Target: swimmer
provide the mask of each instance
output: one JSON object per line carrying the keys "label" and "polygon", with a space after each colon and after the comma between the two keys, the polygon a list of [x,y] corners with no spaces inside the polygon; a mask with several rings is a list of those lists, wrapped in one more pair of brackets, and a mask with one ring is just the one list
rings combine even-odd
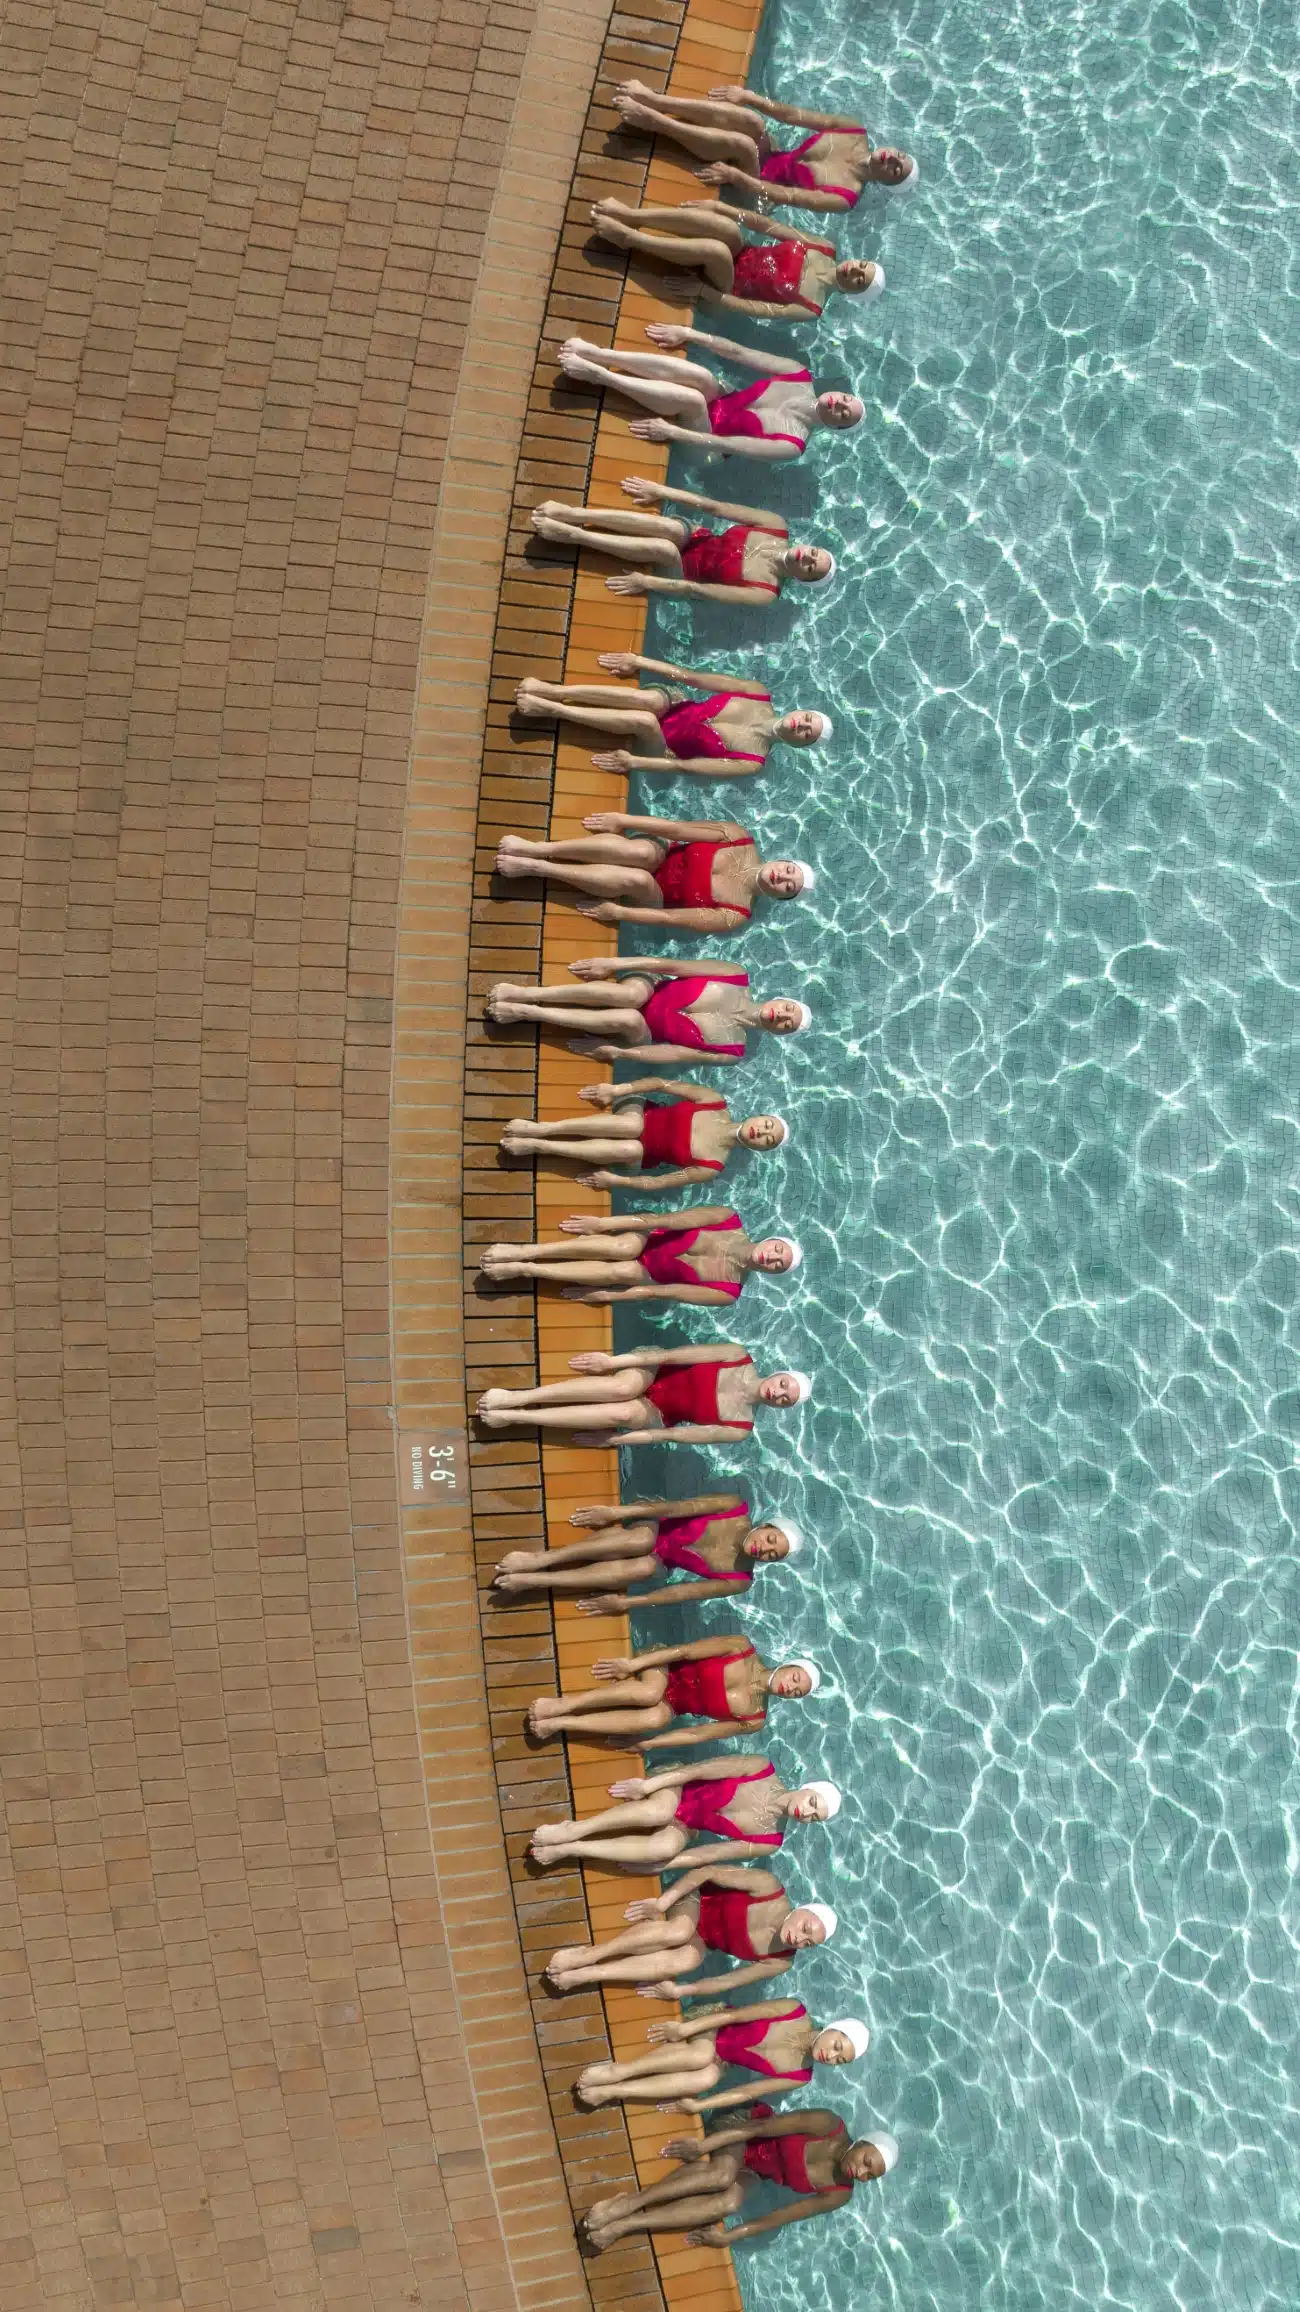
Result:
{"label": "swimmer", "polygon": [[[780,1879],[760,1866],[718,1866],[689,1869],[666,1893],[633,1901],[623,1913],[630,1925],[605,1943],[566,1946],[553,1953],[545,1973],[552,1987],[561,1993],[607,1983],[630,1986],[640,1998],[674,2000],[732,1991],[772,1980],[789,1971],[799,1950],[820,1947],[836,1933],[837,1912],[819,1900],[792,1904]],[[741,1961],[739,1966],[691,1983],[710,1951]]]}
{"label": "swimmer", "polygon": [[819,2028],[800,2001],[778,1999],[739,2006],[725,2022],[707,2012],[691,2020],[666,2021],[649,2026],[650,2053],[624,2061],[595,2061],[586,2066],[575,2083],[576,2098],[588,2109],[614,2102],[654,2102],[660,2111],[700,2114],[754,2103],[754,2081],[712,2094],[727,2065],[759,2074],[769,2095],[812,2082],[816,2065],[841,2066],[864,2055],[871,2038],[866,2024],[852,2018]]}
{"label": "swimmer", "polygon": [[[592,1662],[593,1687],[577,1692],[538,1697],[528,1708],[529,1730],[540,1739],[559,1733],[578,1733],[587,1738],[635,1736],[631,1746],[643,1751],[686,1747],[729,1737],[741,1728],[750,1732],[763,1727],[770,1699],[807,1698],[818,1692],[821,1674],[816,1665],[801,1657],[770,1668],[743,1636],[734,1633]],[[704,1723],[679,1729],[673,1722],[677,1717],[700,1717]]]}
{"label": "swimmer", "polygon": [[[606,579],[606,590],[624,596],[672,595],[757,609],[771,607],[787,579],[810,586],[824,584],[835,574],[835,557],[825,548],[791,541],[786,523],[773,511],[725,503],[673,485],[627,476],[620,488],[644,508],[673,502],[723,518],[730,525],[720,532],[703,523],[692,526],[673,516],[546,500],[533,509],[532,527],[546,541],[585,547],[619,559],[650,564]],[[711,751],[704,740],[700,753]]]}
{"label": "swimmer", "polygon": [[696,1083],[648,1077],[623,1082],[586,1085],[578,1096],[603,1112],[598,1116],[542,1121],[515,1117],[504,1126],[500,1144],[506,1156],[550,1156],[596,1164],[596,1169],[578,1176],[580,1185],[595,1187],[635,1187],[643,1184],[642,1176],[652,1172],[655,1191],[706,1183],[722,1172],[737,1147],[756,1153],[772,1152],[788,1142],[788,1129],[782,1117],[771,1113],[734,1120],[727,1103]]}
{"label": "swimmer", "polygon": [[651,1776],[617,1781],[609,1786],[610,1796],[622,1802],[588,1819],[539,1824],[530,1845],[534,1860],[546,1866],[558,1861],[591,1861],[633,1871],[670,1869],[698,1834],[705,1833],[720,1843],[691,1852],[695,1867],[749,1859],[780,1847],[788,1824],[829,1822],[840,1809],[840,1793],[832,1783],[816,1780],[791,1789],[781,1782],[770,1760],[758,1755],[711,1760]]}
{"label": "swimmer", "polygon": [[744,1060],[751,1028],[782,1036],[800,1033],[811,1024],[812,1013],[803,1002],[785,997],[754,1001],[746,972],[713,968],[719,959],[701,958],[686,962],[667,957],[617,957],[577,958],[566,968],[584,984],[535,987],[501,981],[490,991],[484,1006],[489,1017],[500,1024],[528,1023],[582,1031],[568,1047],[582,1056],[615,1060],[634,1050],[642,1061],[657,1066],[704,1059],[719,1065]]}
{"label": "swimmer", "polygon": [[592,1305],[631,1301],[673,1301],[702,1305],[726,1305],[737,1300],[750,1274],[788,1275],[802,1260],[800,1249],[791,1239],[777,1234],[750,1241],[739,1215],[730,1207],[704,1206],[675,1212],[613,1216],[574,1215],[558,1223],[565,1236],[528,1245],[497,1241],[482,1251],[479,1268],[490,1283],[532,1278],[563,1285],[564,1297]]}
{"label": "swimmer", "polygon": [[590,1505],[572,1511],[569,1524],[589,1532],[592,1538],[551,1549],[509,1552],[497,1566],[493,1588],[505,1596],[544,1590],[578,1598],[577,1611],[588,1615],[628,1611],[628,1592],[637,1581],[659,1577],[666,1569],[694,1576],[636,1595],[635,1610],[692,1604],[745,1593],[753,1583],[755,1568],[788,1560],[804,1547],[800,1529],[789,1519],[754,1518],[749,1502],[735,1493],[721,1492],[673,1500],[649,1499],[614,1506]]}
{"label": "swimmer", "polygon": [[[852,2142],[843,2121],[829,2110],[811,2107],[774,2118],[766,2104],[755,2104],[746,2123],[706,2134],[702,2141],[673,2142],[662,2147],[662,2155],[681,2162],[677,2175],[659,2179],[644,2189],[610,2196],[592,2205],[582,2223],[588,2246],[597,2254],[635,2232],[684,2232],[688,2243],[729,2249],[737,2242],[770,2233],[794,2222],[835,2212],[849,2202],[855,2185],[883,2178],[898,2161],[898,2141],[884,2128]],[[728,2228],[726,2218],[740,2210],[753,2177],[785,2187],[799,2198],[760,2217]]]}
{"label": "swimmer", "polygon": [[[733,185],[751,197],[810,210],[844,213],[855,206],[866,183],[898,187],[917,173],[914,159],[893,147],[872,149],[867,128],[848,117],[787,106],[733,84],[713,89],[707,99],[672,97],[630,80],[617,91],[614,100],[625,126],[673,139],[706,165],[696,172],[707,183]],[[774,148],[766,126],[767,120],[812,132],[790,150]]]}
{"label": "swimmer", "polygon": [[573,1431],[573,1443],[596,1445],[738,1443],[751,1434],[756,1407],[794,1408],[812,1396],[812,1383],[804,1373],[782,1369],[763,1377],[746,1351],[733,1342],[660,1349],[651,1345],[618,1354],[584,1351],[568,1359],[574,1380],[518,1389],[490,1388],[478,1399],[477,1414],[487,1428],[496,1429],[516,1424]]}
{"label": "swimmer", "polygon": [[[550,682],[530,675],[519,683],[515,706],[522,715],[587,725],[630,744],[591,757],[596,767],[614,771],[648,771],[716,778],[754,775],[764,767],[771,748],[780,743],[803,748],[827,742],[833,733],[829,715],[805,708],[779,713],[765,685],[742,676],[687,669],[633,652],[600,653],[598,665],[623,679],[647,672],[663,680],[628,692],[613,685]],[[629,477],[623,488],[675,496],[658,485]],[[707,694],[698,701],[684,697],[691,688]],[[750,586],[758,564],[750,562]]]}
{"label": "swimmer", "polygon": [[502,877],[538,879],[563,884],[590,896],[577,911],[601,923],[627,922],[706,935],[734,934],[750,921],[758,898],[783,901],[810,896],[814,883],[813,869],[795,859],[760,860],[752,833],[736,822],[675,820],[602,809],[583,818],[587,836],[545,842],[513,833],[501,836],[495,866]]}
{"label": "swimmer", "polygon": [[[696,273],[696,281],[688,286],[692,295],[727,310],[794,323],[818,320],[833,294],[878,295],[885,287],[883,267],[867,259],[840,258],[833,242],[811,238],[756,211],[704,200],[675,207],[633,208],[611,197],[596,203],[591,212],[596,235],[617,248]],[[742,225],[770,245],[758,246],[744,238]]]}
{"label": "swimmer", "polygon": [[[860,397],[841,390],[817,390],[810,371],[793,357],[749,347],[681,325],[652,322],[644,331],[658,350],[652,354],[615,347],[598,347],[577,336],[564,341],[559,363],[569,380],[614,389],[654,412],[650,418],[633,421],[629,430],[640,440],[678,443],[696,451],[708,449],[775,463],[798,459],[816,430],[845,430],[861,424],[866,412]],[[752,384],[727,392],[712,370],[674,356],[690,344],[740,369],[758,372]]]}

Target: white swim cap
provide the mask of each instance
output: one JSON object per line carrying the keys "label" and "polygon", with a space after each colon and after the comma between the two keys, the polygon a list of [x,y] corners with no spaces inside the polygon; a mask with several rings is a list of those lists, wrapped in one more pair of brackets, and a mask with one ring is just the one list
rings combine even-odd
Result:
{"label": "white swim cap", "polygon": [[809,1698],[817,1692],[821,1682],[821,1673],[818,1666],[805,1657],[790,1657],[781,1667],[800,1669],[806,1673],[810,1681]]}
{"label": "white swim cap", "polygon": [[791,862],[800,872],[802,883],[801,891],[799,895],[805,897],[812,893],[816,885],[816,875],[812,867],[802,860],[796,859]]}
{"label": "white swim cap", "polygon": [[[861,2139],[874,2145],[882,2155],[886,2175],[898,2164],[900,2153],[899,2141],[890,2131],[878,2127]],[[810,1904],[804,1908],[813,1908]]]}
{"label": "white swim cap", "polygon": [[[867,2024],[855,2019],[842,2019],[826,2025],[822,2029],[837,2031],[849,2039],[853,2046],[855,2060],[860,2059],[865,2053],[870,2043],[870,2032]],[[877,2141],[874,2137],[865,2140]]]}
{"label": "white swim cap", "polygon": [[831,1906],[817,1900],[808,1900],[793,1906],[811,1914],[822,1924],[824,1931],[824,1938],[827,1942],[834,1936],[838,1925],[838,1915]]}
{"label": "white swim cap", "polygon": [[786,999],[796,1002],[800,1017],[796,1026],[791,1032],[803,1032],[812,1024],[813,1014],[810,1006],[803,1002],[796,999]]}
{"label": "white swim cap", "polygon": [[836,574],[837,566],[836,557],[830,549],[822,547],[819,551],[826,552],[830,566],[825,573],[817,577],[804,581],[806,585],[816,587],[829,584]]}
{"label": "white swim cap", "polygon": [[833,736],[834,728],[832,718],[822,709],[815,710],[819,717],[822,727],[818,738],[814,743],[819,744],[828,742]]}
{"label": "white swim cap", "polygon": [[801,1404],[807,1402],[813,1394],[813,1384],[810,1376],[798,1369],[792,1368],[784,1368],[790,1377],[795,1380],[798,1388],[796,1403]]}
{"label": "white swim cap", "polygon": [[759,1522],[772,1526],[786,1538],[788,1545],[787,1555],[792,1557],[798,1554],[804,1545],[804,1537],[800,1528],[791,1519],[783,1518],[766,1517]]}
{"label": "white swim cap", "polygon": [[886,285],[886,275],[882,265],[876,260],[872,279],[862,294],[863,303],[869,303],[883,293]]}
{"label": "white swim cap", "polygon": [[[839,1812],[842,1804],[842,1795],[837,1786],[827,1780],[810,1780],[799,1786],[804,1791],[816,1794],[824,1801],[827,1809],[827,1819],[832,1821]],[[834,2027],[845,2029],[844,2024]]]}
{"label": "white swim cap", "polygon": [[784,1138],[780,1145],[788,1144],[791,1138],[790,1128],[785,1118],[775,1111],[768,1111],[772,1121],[781,1125]]}
{"label": "white swim cap", "polygon": [[787,1247],[790,1257],[786,1270],[780,1273],[792,1273],[800,1267],[804,1257],[801,1246],[794,1240],[787,1237],[778,1235],[771,1240]]}

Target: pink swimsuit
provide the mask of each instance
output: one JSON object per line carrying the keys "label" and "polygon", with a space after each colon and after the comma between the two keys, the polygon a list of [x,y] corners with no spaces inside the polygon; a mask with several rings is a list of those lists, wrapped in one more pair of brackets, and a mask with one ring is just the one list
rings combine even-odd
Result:
{"label": "pink swimsuit", "polygon": [[721,2025],[716,2034],[715,2049],[718,2060],[754,2071],[767,2078],[793,2084],[809,2083],[814,2076],[811,2064],[795,2072],[780,2071],[757,2051],[772,2022],[807,2019],[807,2009],[798,2001],[789,2007],[783,2016]]}
{"label": "pink swimsuit", "polygon": [[715,436],[764,439],[792,443],[801,454],[807,445],[807,435],[767,429],[756,406],[775,383],[791,384],[812,383],[811,372],[806,370],[785,373],[779,378],[765,377],[744,388],[713,399],[707,404],[711,430]]}
{"label": "pink swimsuit", "polygon": [[[717,715],[737,697],[752,697],[754,693],[735,693],[723,691],[700,701],[687,701],[671,706],[658,718],[661,731],[672,754],[681,761],[700,758],[763,763],[766,757],[733,749],[714,726]],[[770,704],[770,697],[765,696],[765,703]]]}
{"label": "pink swimsuit", "polygon": [[675,1714],[700,1716],[755,1727],[762,1725],[766,1710],[751,1714],[734,1712],[728,1695],[725,1674],[729,1664],[754,1658],[755,1649],[747,1643],[734,1653],[707,1656],[674,1665],[669,1672],[664,1697]]}
{"label": "pink swimsuit", "polygon": [[717,984],[749,987],[748,973],[711,972],[662,982],[653,989],[642,1010],[642,1016],[650,1032],[650,1041],[656,1043],[675,1043],[688,1050],[739,1059],[745,1056],[746,1043],[710,1043],[689,1013],[690,1007],[701,998],[710,986]]}
{"label": "pink swimsuit", "polygon": [[801,307],[816,317],[824,309],[803,295],[801,285],[804,266],[811,245],[801,241],[782,241],[775,245],[743,247],[735,258],[733,290],[736,295],[753,300]]}
{"label": "pink swimsuit", "polygon": [[725,1161],[695,1155],[693,1148],[694,1120],[698,1114],[726,1112],[725,1101],[699,1102],[678,1100],[666,1105],[648,1103],[643,1112],[641,1133],[642,1169],[647,1170],[658,1164],[669,1164],[678,1168],[690,1166],[721,1172]]}
{"label": "pink swimsuit", "polygon": [[720,852],[740,848],[754,849],[753,838],[747,835],[738,838],[713,841],[681,840],[670,842],[661,863],[653,872],[653,878],[661,894],[665,908],[695,908],[720,909],[749,921],[752,911],[740,901],[717,898],[714,891],[714,864]]}
{"label": "pink swimsuit", "polygon": [[646,1240],[638,1264],[654,1283],[703,1286],[724,1294],[731,1300],[738,1299],[744,1282],[702,1277],[685,1256],[704,1234],[733,1232],[742,1229],[740,1215],[733,1213],[729,1218],[689,1229],[667,1227],[653,1231]]}
{"label": "pink swimsuit", "polygon": [[[790,151],[773,151],[760,164],[759,175],[765,182],[793,190],[820,190],[841,195],[850,207],[857,204],[861,189],[831,184],[820,186],[812,170],[801,157],[817,145],[824,131],[815,130]],[[858,131],[865,136],[866,130]]]}
{"label": "pink swimsuit", "polygon": [[775,1776],[775,1769],[769,1764],[754,1773],[689,1784],[682,1789],[676,1812],[676,1820],[688,1829],[711,1832],[717,1838],[740,1841],[766,1848],[778,1848],[783,1842],[783,1832],[763,1833],[746,1830],[731,1820],[725,1811],[741,1784],[759,1782]]}
{"label": "pink swimsuit", "polygon": [[[848,2141],[848,2131],[842,2124],[835,2136],[814,2138],[803,2134],[794,2134],[748,2143],[744,2155],[744,2168],[766,2181],[781,2184],[793,2191],[804,2194],[818,2194],[827,2189],[848,2192],[850,2185],[824,2186],[813,2182],[808,2176],[806,2164],[806,2146],[813,2140],[828,2142],[839,2151]],[[769,2106],[754,2104],[751,2116],[773,2117]]]}
{"label": "pink swimsuit", "polygon": [[[733,525],[719,534],[706,526],[696,526],[681,549],[680,557],[684,575],[693,582],[744,587],[776,595],[780,585],[769,581],[745,578],[743,566],[748,540],[754,533],[787,539],[787,530],[755,524]],[[762,431],[756,424],[749,430]]]}
{"label": "pink swimsuit", "polygon": [[655,1556],[667,1566],[685,1571],[705,1579],[723,1578],[751,1583],[753,1579],[753,1571],[739,1570],[720,1578],[714,1567],[696,1551],[694,1545],[712,1522],[724,1519],[743,1520],[747,1531],[751,1515],[749,1503],[744,1503],[734,1509],[710,1512],[687,1518],[665,1518],[660,1522],[654,1546]]}

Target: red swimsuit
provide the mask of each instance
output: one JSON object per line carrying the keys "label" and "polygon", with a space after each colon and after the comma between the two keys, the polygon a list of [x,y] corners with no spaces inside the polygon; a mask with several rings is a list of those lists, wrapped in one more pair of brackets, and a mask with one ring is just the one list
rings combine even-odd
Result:
{"label": "red swimsuit", "polygon": [[746,2022],[741,2021],[721,2026],[716,2033],[715,2049],[718,2060],[754,2071],[765,2077],[793,2084],[809,2083],[814,2076],[811,2064],[794,2072],[778,2070],[757,2051],[772,2022],[807,2019],[807,2009],[796,2001],[779,2017]]}
{"label": "red swimsuit", "polygon": [[[839,2147],[848,2141],[848,2133],[841,2123],[837,2133],[827,2138],[794,2134],[751,2142],[745,2147],[744,2168],[766,2181],[781,2184],[797,2193],[816,2194],[828,2189],[848,2189],[847,2185],[827,2186],[813,2182],[807,2174],[806,2153],[809,2142],[818,2141]],[[767,2106],[755,2105],[752,2111],[765,2117],[772,2116]]]}
{"label": "red swimsuit", "polygon": [[774,384],[811,384],[811,372],[806,370],[784,373],[779,379],[770,376],[759,379],[749,386],[715,398],[707,404],[711,429],[715,436],[750,438],[793,443],[801,453],[806,447],[808,436],[777,430],[768,430],[755,406]]}
{"label": "red swimsuit", "polygon": [[642,1270],[655,1283],[703,1286],[722,1293],[732,1300],[738,1299],[745,1279],[737,1281],[702,1277],[685,1256],[704,1234],[735,1232],[743,1227],[738,1214],[733,1213],[729,1218],[689,1229],[668,1227],[652,1231],[638,1259]]}
{"label": "red swimsuit", "polygon": [[676,1820],[687,1828],[709,1832],[719,1838],[742,1841],[767,1848],[778,1848],[783,1842],[783,1832],[763,1833],[747,1830],[732,1821],[724,1811],[742,1784],[760,1782],[776,1775],[770,1763],[754,1773],[720,1778],[689,1784],[682,1789],[676,1812]]}
{"label": "red swimsuit", "polygon": [[736,255],[733,288],[736,295],[758,301],[801,306],[816,317],[824,308],[802,295],[801,284],[804,266],[811,244],[800,241],[782,241],[773,246],[746,246]]}
{"label": "red swimsuit", "polygon": [[650,1032],[650,1042],[674,1043],[688,1050],[740,1059],[745,1056],[745,1043],[714,1043],[707,1041],[698,1023],[688,1016],[691,1006],[714,984],[749,987],[748,973],[714,972],[663,981],[654,988],[642,1009],[642,1016]]}
{"label": "red swimsuit", "polygon": [[[735,525],[718,534],[705,526],[694,528],[680,552],[684,575],[694,582],[746,587],[776,596],[780,586],[770,581],[745,578],[743,568],[745,552],[750,536],[756,533],[786,540],[789,533],[783,528],[746,524]],[[755,421],[749,430],[761,432],[761,426]],[[761,387],[771,381],[760,381]]]}
{"label": "red swimsuit", "polygon": [[[743,1520],[747,1530],[751,1514],[749,1503],[745,1503],[733,1509],[709,1512],[688,1518],[663,1519],[659,1525],[654,1547],[655,1555],[663,1564],[708,1579],[719,1578],[714,1567],[694,1550],[694,1545],[713,1521],[724,1519]],[[738,1570],[722,1578],[750,1583],[753,1579],[752,1571]]]}
{"label": "red swimsuit", "polygon": [[668,1674],[664,1698],[676,1714],[695,1715],[756,1727],[764,1723],[765,1712],[741,1713],[734,1710],[728,1696],[725,1673],[728,1664],[755,1658],[755,1648],[747,1643],[735,1652],[676,1664]]}
{"label": "red swimsuit", "polygon": [[755,1949],[750,1938],[748,1918],[752,1905],[772,1902],[775,1898],[770,1894],[752,1894],[736,1889],[713,1889],[706,1887],[700,1892],[697,1928],[698,1937],[707,1949],[720,1951],[740,1960],[755,1961],[769,1955]]}
{"label": "red swimsuit", "polygon": [[[819,187],[813,171],[801,157],[815,146],[824,132],[816,129],[798,145],[787,151],[773,151],[761,162],[759,173],[763,181],[790,189],[817,190],[840,194],[850,207],[857,204],[861,189],[840,185],[827,185]],[[865,129],[856,131],[865,137]]]}
{"label": "red swimsuit", "polygon": [[[687,701],[671,706],[658,718],[661,731],[673,755],[679,760],[706,759],[763,763],[767,757],[732,749],[714,726],[716,716],[736,697],[753,697],[754,693],[735,693],[723,691],[700,701]],[[729,579],[728,583],[754,583]],[[764,694],[765,702],[770,705],[770,694]]]}
{"label": "red swimsuit", "polygon": [[746,920],[751,918],[751,909],[736,900],[715,898],[713,885],[714,863],[719,853],[728,849],[755,848],[750,836],[718,841],[683,840],[670,843],[665,856],[653,873],[653,878],[662,896],[665,908],[721,908]]}
{"label": "red swimsuit", "polygon": [[641,1137],[643,1171],[661,1163],[677,1167],[696,1166],[721,1173],[725,1161],[695,1155],[692,1146],[694,1119],[700,1113],[725,1111],[726,1103],[721,1101],[695,1103],[688,1100],[677,1100],[668,1105],[647,1104],[642,1118]]}
{"label": "red swimsuit", "polygon": [[719,1424],[748,1431],[753,1429],[753,1421],[723,1422],[718,1410],[717,1393],[719,1372],[753,1364],[747,1355],[737,1359],[720,1359],[667,1368],[644,1392],[646,1398],[658,1411],[666,1428],[684,1425],[710,1426]]}

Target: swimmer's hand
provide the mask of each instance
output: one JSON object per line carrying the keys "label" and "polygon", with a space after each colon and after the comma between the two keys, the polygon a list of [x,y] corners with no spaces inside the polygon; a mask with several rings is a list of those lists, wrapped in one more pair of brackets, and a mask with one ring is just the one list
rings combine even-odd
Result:
{"label": "swimmer's hand", "polygon": [[614,1614],[626,1610],[629,1601],[624,1593],[606,1593],[577,1600],[577,1609],[580,1614],[589,1616]]}
{"label": "swimmer's hand", "polygon": [[635,767],[637,759],[628,749],[617,749],[605,753],[592,755],[591,759],[593,766],[608,771],[619,773],[627,773]]}
{"label": "swimmer's hand", "polygon": [[653,323],[646,326],[645,334],[659,349],[667,351],[680,350],[688,344],[695,333],[687,326],[677,324]]}
{"label": "swimmer's hand", "polygon": [[645,595],[649,590],[644,575],[632,572],[611,576],[606,581],[606,589],[614,594],[633,597]]}
{"label": "swimmer's hand", "polygon": [[[598,1108],[607,1109],[613,1107],[617,1094],[616,1087],[606,1081],[580,1087],[578,1096],[586,1103]],[[582,1521],[579,1514],[575,1513],[571,1520],[575,1524]]]}
{"label": "swimmer's hand", "polygon": [[598,1375],[613,1371],[616,1367],[615,1357],[604,1352],[580,1352],[569,1359],[570,1370],[580,1373]]}
{"label": "swimmer's hand", "polygon": [[[620,483],[621,491],[639,504],[652,505],[662,503],[669,495],[665,485],[641,476],[625,476]],[[625,671],[631,672],[636,671],[638,660],[631,654],[611,654],[600,659],[599,663],[613,668],[615,656],[628,656],[630,663]]]}

